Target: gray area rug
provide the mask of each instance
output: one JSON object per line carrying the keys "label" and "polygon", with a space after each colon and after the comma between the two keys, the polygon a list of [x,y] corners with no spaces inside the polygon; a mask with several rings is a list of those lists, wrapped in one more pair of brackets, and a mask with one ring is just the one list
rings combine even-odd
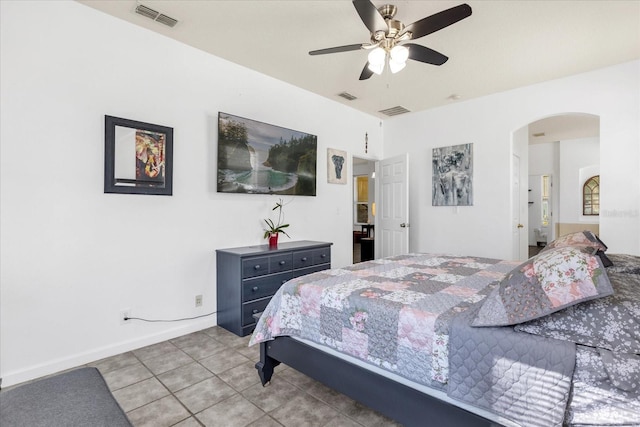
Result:
{"label": "gray area rug", "polygon": [[39,380],[7,390],[0,391],[0,426],[5,427],[56,427],[60,426],[105,427],[132,427],[125,414],[111,393],[103,377],[97,369],[88,367],[74,370]]}

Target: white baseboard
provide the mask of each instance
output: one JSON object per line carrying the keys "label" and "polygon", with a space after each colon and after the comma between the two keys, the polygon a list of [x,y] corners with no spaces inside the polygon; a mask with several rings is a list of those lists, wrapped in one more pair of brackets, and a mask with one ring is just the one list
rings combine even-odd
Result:
{"label": "white baseboard", "polygon": [[56,359],[49,362],[12,372],[3,373],[2,378],[2,388],[6,388],[17,384],[53,374],[80,366],[106,358],[171,339],[194,332],[212,327],[217,324],[215,319],[204,319],[187,325],[177,327],[158,333],[144,336],[136,339],[118,343],[62,358]]}

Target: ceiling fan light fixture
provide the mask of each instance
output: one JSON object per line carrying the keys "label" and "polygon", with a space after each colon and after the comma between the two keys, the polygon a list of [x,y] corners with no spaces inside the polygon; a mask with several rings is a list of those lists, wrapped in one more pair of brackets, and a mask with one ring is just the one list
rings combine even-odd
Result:
{"label": "ceiling fan light fixture", "polygon": [[380,64],[374,64],[369,62],[367,68],[377,75],[381,75],[384,69],[384,62]]}
{"label": "ceiling fan light fixture", "polygon": [[409,50],[406,46],[396,45],[391,49],[390,54],[391,60],[390,62],[402,63],[406,63],[407,60],[409,56]]}
{"label": "ceiling fan light fixture", "polygon": [[396,45],[390,50],[389,67],[391,72],[396,73],[402,70],[406,66],[406,62],[408,58],[409,54],[409,49],[404,46]]}
{"label": "ceiling fan light fixture", "polygon": [[379,47],[374,48],[368,55],[368,68],[374,73],[379,75],[383,72],[385,64],[386,58],[386,51]]}
{"label": "ceiling fan light fixture", "polygon": [[398,62],[391,59],[389,61],[389,68],[391,72],[395,74],[396,73],[402,70],[406,66],[406,62]]}
{"label": "ceiling fan light fixture", "polygon": [[376,65],[374,66],[380,65],[384,66],[384,64],[386,57],[386,51],[380,47],[377,47],[371,51],[368,55],[368,60],[371,65]]}

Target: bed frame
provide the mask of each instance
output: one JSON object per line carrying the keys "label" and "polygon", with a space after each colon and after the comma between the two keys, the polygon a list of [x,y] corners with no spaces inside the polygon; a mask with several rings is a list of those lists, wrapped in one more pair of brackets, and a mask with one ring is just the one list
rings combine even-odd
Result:
{"label": "bed frame", "polygon": [[264,387],[269,382],[277,365],[283,363],[377,411],[407,426],[435,425],[439,426],[492,427],[501,425],[466,410],[375,373],[350,362],[319,350],[304,343],[285,336],[280,336],[273,340],[260,343],[260,361],[255,365]]}

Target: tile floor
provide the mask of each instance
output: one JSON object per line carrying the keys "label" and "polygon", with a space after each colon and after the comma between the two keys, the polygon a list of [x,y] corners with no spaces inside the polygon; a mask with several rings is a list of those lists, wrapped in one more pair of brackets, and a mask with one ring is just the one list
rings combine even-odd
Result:
{"label": "tile floor", "polygon": [[134,425],[158,427],[169,426],[189,427],[196,426],[218,426],[223,427],[258,426],[262,427],[281,426],[289,427],[340,426],[349,427],[400,426],[395,422],[283,364],[278,366],[270,384],[266,387],[262,387],[254,363],[259,360],[259,346],[248,347],[249,337],[240,338],[218,326],[91,363],[101,371],[114,395]]}
{"label": "tile floor", "polygon": [[529,257],[530,257],[537,255],[543,248],[544,250],[544,246],[529,246]]}

